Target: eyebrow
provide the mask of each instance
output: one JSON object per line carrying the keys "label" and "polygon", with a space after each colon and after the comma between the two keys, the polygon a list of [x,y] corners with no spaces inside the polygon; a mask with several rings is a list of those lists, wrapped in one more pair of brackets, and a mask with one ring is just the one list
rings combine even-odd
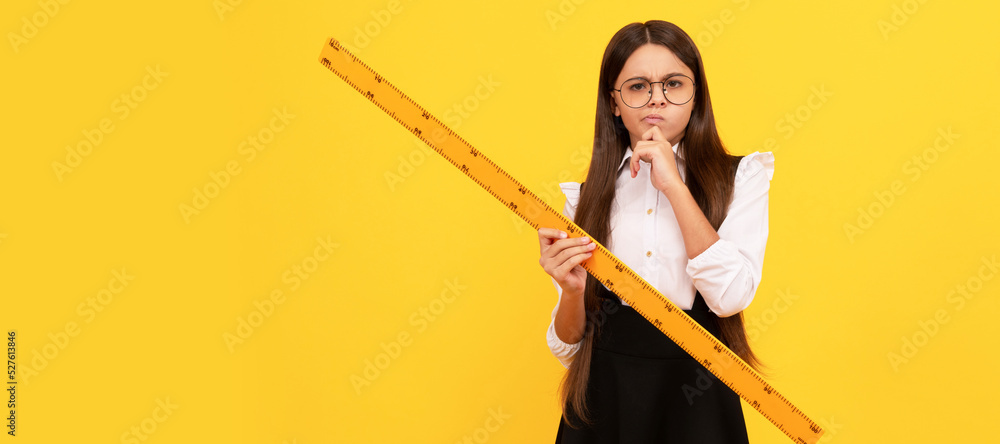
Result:
{"label": "eyebrow", "polygon": [[[667,74],[660,78],[663,80],[676,75],[685,75],[685,74],[678,72],[673,72]],[[644,79],[648,81],[653,81],[647,76],[631,76],[633,77],[629,77],[629,79],[639,78]]]}

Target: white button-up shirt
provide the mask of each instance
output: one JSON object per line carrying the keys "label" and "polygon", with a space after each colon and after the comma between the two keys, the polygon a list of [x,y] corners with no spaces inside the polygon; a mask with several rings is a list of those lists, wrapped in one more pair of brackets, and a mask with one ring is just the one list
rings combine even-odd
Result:
{"label": "white button-up shirt", "polygon": [[[615,196],[611,210],[609,251],[681,309],[691,309],[696,291],[700,292],[710,310],[721,317],[731,316],[747,308],[751,302],[762,276],[762,269],[768,230],[768,191],[773,172],[774,158],[772,152],[755,152],[742,158],[736,173],[733,198],[726,217],[718,231],[720,239],[693,259],[688,259],[683,237],[669,200],[650,183],[650,163],[641,160],[637,177],[633,179],[627,166],[633,151],[629,147],[618,169]],[[581,342],[573,344],[564,343],[555,333],[554,321],[562,295],[562,288],[552,279],[559,295],[547,333],[547,342],[553,353],[567,369]],[[567,182],[559,184],[566,198],[563,214],[573,221],[580,193],[580,183]],[[684,180],[684,160],[677,154],[678,144],[674,144],[673,149],[680,176]]]}

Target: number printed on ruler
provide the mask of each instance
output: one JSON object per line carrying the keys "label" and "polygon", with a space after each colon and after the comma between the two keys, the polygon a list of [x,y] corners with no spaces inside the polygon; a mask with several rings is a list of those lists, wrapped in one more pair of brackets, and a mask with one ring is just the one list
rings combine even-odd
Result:
{"label": "number printed on ruler", "polygon": [[[816,443],[824,431],[779,393],[737,355],[613,255],[602,245],[598,242],[592,256],[580,265],[706,368],[795,442],[800,443]],[[435,117],[344,48],[337,40],[331,38],[324,42],[319,59],[322,64],[442,156],[536,230],[540,227],[560,228],[572,237],[588,236],[582,229],[555,210]]]}

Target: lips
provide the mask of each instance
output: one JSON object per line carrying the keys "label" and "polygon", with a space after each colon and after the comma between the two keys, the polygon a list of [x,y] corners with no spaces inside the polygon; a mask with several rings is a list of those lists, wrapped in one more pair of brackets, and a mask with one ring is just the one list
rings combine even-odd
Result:
{"label": "lips", "polygon": [[649,123],[654,124],[664,121],[663,117],[657,114],[649,114],[643,118],[643,121]]}

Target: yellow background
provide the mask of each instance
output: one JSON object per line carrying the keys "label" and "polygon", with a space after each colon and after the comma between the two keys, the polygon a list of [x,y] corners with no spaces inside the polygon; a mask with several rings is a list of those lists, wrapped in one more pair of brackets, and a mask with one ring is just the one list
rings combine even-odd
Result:
{"label": "yellow background", "polygon": [[[381,442],[552,442],[559,419],[556,391],[563,371],[543,339],[557,292],[539,265],[535,232],[316,61],[325,39],[336,36],[379,72],[558,209],[564,204],[557,182],[583,180],[592,138],[596,83],[601,54],[613,33],[626,23],[658,18],[676,22],[697,40],[704,57],[720,131],[733,154],[772,150],[777,160],[771,191],[770,234],[762,282],[746,314],[755,349],[774,372],[770,383],[828,431],[822,442],[951,442],[994,439],[1000,364],[995,347],[998,285],[982,264],[998,255],[996,192],[1000,60],[996,5],[915,0],[835,3],[781,1],[635,2],[284,2],[166,2],[94,2],[49,3],[21,0],[2,3],[2,148],[0,152],[0,329],[16,331],[20,382],[17,394],[17,437],[4,442],[237,442],[260,443]],[[67,174],[52,169],[107,118],[113,129]],[[769,421],[744,403],[751,443],[789,442]],[[184,217],[180,205],[194,205],[196,189],[216,195],[199,214]],[[905,338],[922,344],[907,362],[894,365],[888,356],[905,352]],[[228,340],[248,318],[258,325],[240,343]],[[250,158],[248,137],[274,137]],[[959,285],[979,288],[961,305],[954,299]],[[121,94],[144,98],[124,116]],[[364,376],[367,362],[386,364],[371,381]],[[123,268],[132,278],[125,288],[110,282]],[[229,164],[240,172],[211,188]],[[913,156],[933,159],[915,174]],[[272,127],[272,116],[282,111],[294,116]],[[158,83],[145,76],[157,67],[166,74]],[[489,94],[477,88],[486,79],[497,83]],[[845,233],[845,224],[866,225],[859,233]],[[102,294],[101,312],[85,304]],[[282,304],[262,303],[277,289]],[[317,238],[336,245],[328,256]],[[957,140],[938,140],[949,128]],[[370,383],[356,388],[352,375]]]}

